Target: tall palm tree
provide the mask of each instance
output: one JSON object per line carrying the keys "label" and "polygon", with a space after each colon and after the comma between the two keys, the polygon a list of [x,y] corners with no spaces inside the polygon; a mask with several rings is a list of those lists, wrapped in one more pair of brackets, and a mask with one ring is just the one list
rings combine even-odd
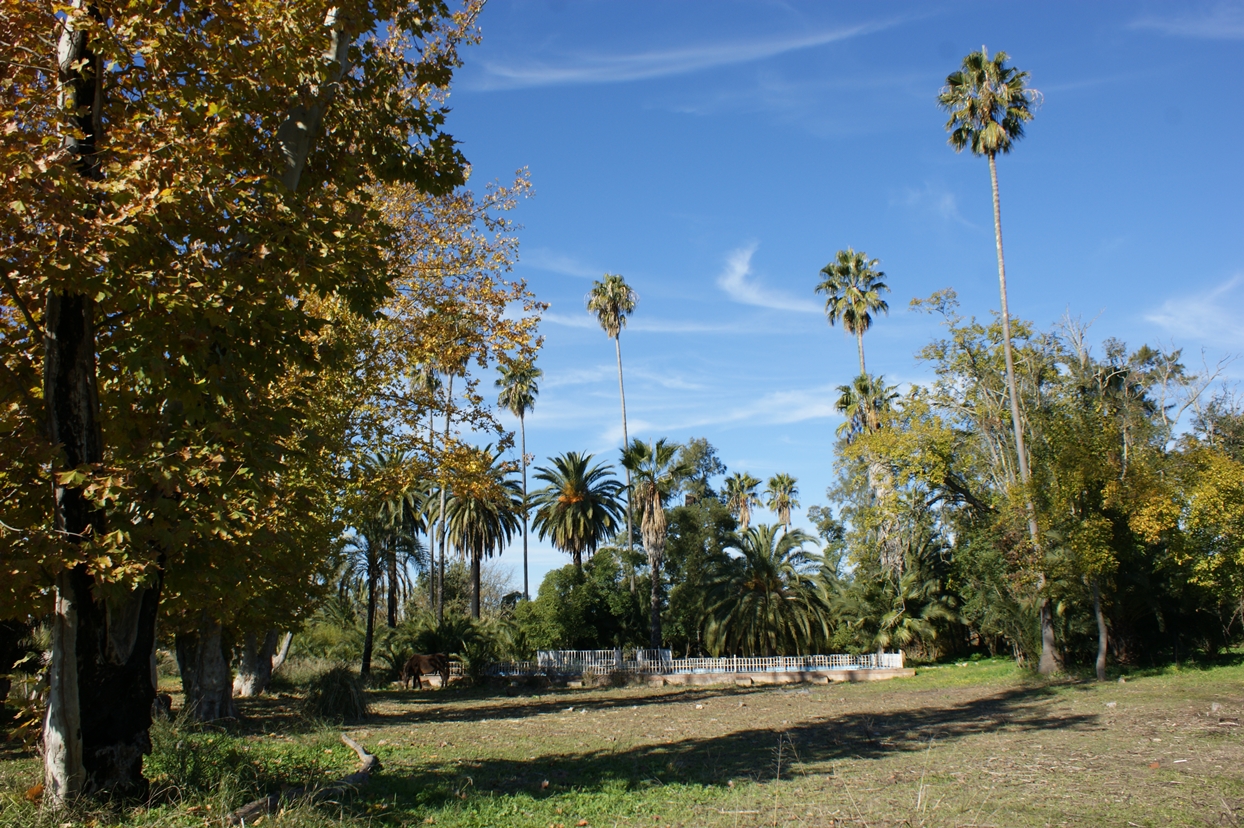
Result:
{"label": "tall palm tree", "polygon": [[888,313],[888,303],[880,297],[883,292],[889,292],[888,286],[881,280],[886,274],[876,269],[879,259],[868,259],[863,251],[858,252],[849,247],[836,253],[836,258],[819,271],[825,278],[816,286],[815,291],[826,295],[825,313],[831,326],[841,320],[846,331],[856,335],[859,355],[860,375],[866,374],[863,343],[863,335],[871,326],[873,313]]}
{"label": "tall palm tree", "polygon": [[746,532],[749,527],[752,508],[761,504],[761,500],[757,490],[762,481],[746,473],[736,472],[725,479],[726,506],[739,522],[740,532]]}
{"label": "tall palm tree", "polygon": [[[974,155],[987,157],[990,171],[1006,372],[1018,468],[1025,493],[1029,535],[1033,547],[1040,549],[1040,539],[1030,487],[1030,474],[1014,371],[1002,237],[996,159],[997,154],[1007,154],[1024,134],[1024,124],[1033,118],[1033,109],[1040,99],[1040,93],[1026,86],[1030,74],[1005,64],[1010,56],[1000,50],[990,59],[985,46],[964,57],[960,69],[949,75],[938,97],[938,105],[950,115],[945,126],[950,135],[949,142],[957,153],[968,148]],[[1048,674],[1058,669],[1054,638],[1052,608],[1049,597],[1044,594],[1045,575],[1040,573],[1038,587],[1042,595],[1040,614],[1042,645],[1039,672]]]}
{"label": "tall palm tree", "polygon": [[664,438],[648,444],[636,438],[625,450],[622,462],[635,479],[635,496],[641,515],[641,533],[650,569],[651,590],[650,597],[650,647],[658,649],[661,643],[660,596],[660,572],[666,540],[666,523],[663,503],[689,471],[679,460],[680,445],[667,443]]}
{"label": "tall palm tree", "polygon": [[[620,334],[637,303],[639,297],[625,281],[622,275],[606,273],[602,280],[595,281],[586,298],[587,309],[595,314],[602,328],[615,342],[621,405],[624,449],[629,445],[620,343]],[[626,488],[626,526],[628,551],[633,548],[631,497],[631,476],[628,468]]]}
{"label": "tall palm tree", "polygon": [[473,618],[480,618],[481,560],[499,552],[518,529],[519,517],[523,504],[519,488],[489,446],[474,452],[473,479],[459,481],[447,505],[446,519],[450,540],[462,556],[470,558],[472,583],[471,612]]}
{"label": "tall palm tree", "polygon": [[523,558],[524,598],[530,601],[528,570],[528,499],[527,472],[528,458],[525,448],[525,414],[533,409],[539,392],[538,383],[544,372],[527,359],[501,366],[501,374],[495,384],[501,391],[498,398],[498,404],[518,417],[520,421],[522,486],[523,504],[522,512],[523,528]]}
{"label": "tall palm tree", "polygon": [[572,556],[574,563],[581,573],[583,553],[591,554],[607,537],[616,532],[622,510],[620,500],[622,485],[612,477],[612,467],[605,464],[590,465],[593,455],[568,452],[552,459],[552,467],[537,467],[535,477],[549,485],[533,493],[531,502],[536,508],[533,525],[542,541],[547,535],[557,549]]}
{"label": "tall palm tree", "polygon": [[800,506],[796,498],[798,491],[796,478],[786,473],[779,473],[769,479],[765,493],[767,501],[767,507],[778,516],[780,522],[788,532],[791,522],[791,510]]}
{"label": "tall palm tree", "polygon": [[736,537],[734,545],[741,554],[721,561],[709,582],[709,604],[706,640],[715,655],[725,652],[768,656],[804,652],[828,638],[828,610],[818,582],[815,560],[801,548],[813,539],[800,529],[778,533],[776,526],[761,524]]}

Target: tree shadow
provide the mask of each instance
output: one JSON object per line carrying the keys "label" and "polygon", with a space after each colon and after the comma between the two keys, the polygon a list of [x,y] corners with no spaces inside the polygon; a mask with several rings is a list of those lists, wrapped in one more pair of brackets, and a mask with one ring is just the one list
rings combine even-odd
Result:
{"label": "tree shadow", "polygon": [[[495,694],[476,694],[469,690],[461,691],[462,695],[436,698],[439,691],[429,691],[426,698],[390,698],[390,702],[404,702],[412,705],[410,709],[397,712],[383,710],[374,713],[369,722],[380,726],[435,721],[439,723],[459,723],[482,722],[497,719],[518,719],[563,712],[572,707],[576,710],[599,710],[641,708],[731,696],[743,696],[773,688],[758,688],[752,689],[712,686],[692,689],[672,689],[662,694],[641,696],[609,695],[608,689],[584,690],[581,697],[574,696],[575,691],[551,690],[546,693],[525,693],[510,697],[500,697]],[[466,706],[460,703],[477,699],[485,703]]]}
{"label": "tree shadow", "polygon": [[[884,712],[857,712],[819,716],[789,726],[752,728],[719,736],[683,738],[664,743],[642,745],[622,750],[598,749],[541,755],[528,761],[502,759],[462,760],[451,766],[439,765],[404,773],[385,773],[376,778],[377,791],[432,808],[461,797],[465,784],[474,792],[504,795],[524,792],[537,798],[569,790],[588,791],[673,783],[719,786],[733,779],[773,779],[777,761],[781,761],[784,775],[794,759],[796,772],[816,772],[844,760],[873,760],[957,741],[977,734],[997,732],[1020,733],[1051,730],[1100,730],[1099,716],[1056,712],[1051,707],[1057,701],[1050,688],[1023,687],[960,703]],[[692,691],[677,696],[678,701],[692,701]],[[537,708],[566,707],[565,700]],[[505,707],[489,708],[489,716],[497,716]],[[669,696],[650,703],[670,702]],[[533,716],[530,707],[520,712]]]}

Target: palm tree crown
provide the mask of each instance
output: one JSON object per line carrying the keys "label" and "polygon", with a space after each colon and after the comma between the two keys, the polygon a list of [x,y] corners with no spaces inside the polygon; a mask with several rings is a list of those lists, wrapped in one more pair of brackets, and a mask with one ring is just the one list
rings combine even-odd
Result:
{"label": "palm tree crown", "polygon": [[1000,153],[1005,155],[1024,134],[1024,123],[1033,118],[1032,108],[1040,98],[1040,93],[1025,86],[1030,74],[1006,65],[1009,55],[1001,50],[991,59],[983,45],[980,51],[971,53],[964,58],[960,69],[947,77],[946,85],[938,96],[938,104],[950,115],[945,128],[950,133],[949,142],[958,153],[966,148],[976,155],[992,157]]}
{"label": "palm tree crown", "polygon": [[552,459],[552,467],[536,467],[536,478],[549,485],[533,494],[532,503],[536,508],[533,524],[541,540],[548,536],[556,548],[571,555],[577,568],[582,569],[582,557],[585,552],[590,555],[607,537],[616,531],[622,510],[619,498],[622,492],[622,484],[612,477],[612,467],[605,464],[590,465],[593,455],[568,452]]}
{"label": "palm tree crown", "polygon": [[882,413],[890,409],[893,403],[898,397],[897,386],[886,386],[882,376],[860,375],[853,380],[851,384],[838,386],[839,398],[835,404],[835,409],[847,418],[837,429],[837,433],[849,441],[859,434],[877,430],[880,426]]}
{"label": "palm tree crown", "polygon": [[722,561],[710,579],[709,620],[706,631],[707,642],[714,653],[730,652],[746,655],[770,655],[806,652],[828,637],[828,611],[817,582],[816,563],[802,548],[811,538],[799,528],[778,534],[777,527],[762,524],[737,537],[735,544],[740,554]]}
{"label": "palm tree crown", "polygon": [[601,326],[610,338],[617,338],[626,324],[627,317],[633,312],[638,299],[637,295],[620,274],[610,274],[606,273],[602,280],[595,281],[586,298],[587,309],[595,314]]}
{"label": "palm tree crown", "polygon": [[791,509],[798,508],[799,504],[796,498],[798,491],[796,478],[786,473],[780,473],[770,478],[766,489],[767,507],[779,517],[779,523],[789,529],[791,522]]}
{"label": "palm tree crown", "polygon": [[874,268],[879,264],[878,258],[869,260],[864,252],[849,248],[837,251],[836,258],[819,271],[825,278],[816,286],[815,291],[826,295],[825,313],[831,326],[841,320],[846,331],[856,336],[859,352],[860,374],[866,373],[862,340],[864,334],[871,326],[874,313],[888,313],[888,303],[880,297],[883,292],[890,292],[888,287],[882,280],[886,274]]}
{"label": "palm tree crown", "polygon": [[482,559],[500,551],[518,529],[522,500],[518,485],[499,461],[499,457],[489,446],[474,453],[470,478],[460,481],[456,486],[446,506],[446,520],[450,541],[461,554],[470,559],[473,590],[471,604],[472,616],[478,619],[480,612],[480,564]]}
{"label": "palm tree crown", "polygon": [[741,532],[745,532],[749,529],[751,511],[752,507],[760,505],[761,501],[757,489],[762,481],[748,474],[736,472],[725,479],[726,506],[734,517],[738,520]]}

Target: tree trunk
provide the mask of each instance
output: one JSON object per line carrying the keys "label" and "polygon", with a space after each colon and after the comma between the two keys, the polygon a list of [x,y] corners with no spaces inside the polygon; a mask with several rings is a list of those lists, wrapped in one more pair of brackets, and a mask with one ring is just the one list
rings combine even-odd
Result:
{"label": "tree trunk", "polygon": [[[1039,532],[1030,486],[1031,482],[1014,370],[1000,214],[1000,205],[995,156],[991,153],[988,157],[990,171],[1001,302],[1001,314],[1006,375],[1020,480],[1023,487],[1029,534],[1034,549],[1038,554],[1041,548]],[[1041,674],[1050,675],[1060,668],[1055,646],[1052,606],[1047,595],[1041,596],[1040,619],[1042,646],[1038,669]],[[1038,580],[1040,590],[1044,592],[1046,579],[1042,571]]]}
{"label": "tree trunk", "polygon": [[651,580],[650,589],[650,648],[659,649],[661,645],[662,635],[660,612],[660,571],[661,561],[650,559]]}
{"label": "tree trunk", "polygon": [[[439,498],[439,520],[440,524],[439,553],[439,562],[436,613],[438,625],[443,624],[444,614],[444,582],[447,526],[445,513],[446,501],[445,481],[442,472],[442,477]],[[452,393],[454,376],[451,372],[449,375],[445,430],[443,448],[447,450],[452,416]]]}
{"label": "tree trunk", "polygon": [[55,610],[52,620],[52,660],[49,673],[49,698],[44,730],[45,798],[56,806],[76,796],[143,797],[148,785],[142,774],[142,757],[152,750],[148,734],[155,695],[154,662],[155,628],[162,578],[159,573],[153,586],[133,590],[97,585],[81,565],[57,575]]}
{"label": "tree trunk", "polygon": [[391,629],[397,628],[398,604],[398,570],[397,551],[392,537],[386,541],[387,585],[387,626]]}
{"label": "tree trunk", "polygon": [[1096,672],[1097,680],[1103,683],[1106,679],[1106,666],[1107,650],[1109,642],[1108,631],[1102,606],[1100,588],[1100,577],[1095,577],[1092,582],[1092,592],[1094,611],[1098,629],[1098,648],[1096,662]]}
{"label": "tree trunk", "polygon": [[[56,574],[48,707],[44,725],[45,802],[55,808],[80,795],[143,796],[148,786],[142,775],[142,756],[150,751],[148,732],[155,691],[153,660],[156,620],[163,573],[157,565],[153,584],[133,590],[96,584],[83,565]],[[52,291],[45,296],[43,385],[49,439],[61,452],[52,472],[103,462],[95,356],[94,303],[90,295]],[[84,31],[75,30],[72,17],[62,20],[57,49],[59,100],[62,112],[73,112],[74,131],[63,136],[63,145],[84,179],[99,179],[100,163],[96,147],[102,134],[103,68]],[[86,498],[81,487],[62,484],[54,475],[54,529],[66,543],[77,545],[103,532],[103,516]]]}
{"label": "tree trunk", "polygon": [[867,376],[865,365],[863,342],[863,332],[862,328],[857,328],[856,332],[860,369],[860,376]]}
{"label": "tree trunk", "polygon": [[[620,351],[620,330],[618,335],[614,337],[617,360],[623,431],[623,450],[625,451],[629,446],[625,400],[622,363]],[[626,501],[626,519],[628,552],[633,551],[633,538],[631,500],[631,472],[627,468],[626,473],[627,480]],[[632,571],[632,589],[633,591],[634,575]]]}
{"label": "tree trunk", "polygon": [[[275,665],[274,658],[277,650],[278,638],[278,630],[272,629],[267,631],[261,640],[254,631],[247,632],[243,637],[241,651],[233,686],[234,697],[252,697],[261,695],[267,692]],[[285,641],[289,641],[291,635],[287,633]]]}
{"label": "tree trunk", "polygon": [[370,674],[374,640],[375,616],[377,603],[376,582],[378,575],[378,562],[371,561],[368,566],[367,600],[364,643],[361,662],[360,675],[366,679]]}
{"label": "tree trunk", "polygon": [[525,418],[520,410],[520,419],[523,501],[523,567],[524,599],[530,601],[528,566],[528,495],[527,472],[527,456],[525,448]]}
{"label": "tree trunk", "polygon": [[481,565],[481,559],[480,555],[476,553],[472,553],[471,558],[471,579],[472,583],[471,610],[472,617],[477,620],[480,618]]}
{"label": "tree trunk", "polygon": [[233,682],[231,672],[231,643],[221,623],[211,618],[203,611],[196,631],[177,635],[175,639],[176,654],[182,681],[185,711],[195,720],[205,722],[237,718],[237,710],[232,697]]}

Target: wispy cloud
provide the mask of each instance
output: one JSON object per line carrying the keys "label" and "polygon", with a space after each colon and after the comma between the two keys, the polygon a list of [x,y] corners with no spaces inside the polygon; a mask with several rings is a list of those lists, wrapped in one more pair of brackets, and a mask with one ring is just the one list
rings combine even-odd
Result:
{"label": "wispy cloud", "polygon": [[820,313],[820,308],[814,301],[802,299],[768,288],[757,281],[748,279],[753,275],[751,261],[758,245],[754,243],[748,246],[731,251],[727,256],[725,267],[717,279],[717,284],[732,300],[744,304],[775,309],[811,313]]}
{"label": "wispy cloud", "polygon": [[898,20],[887,20],[807,33],[747,41],[737,41],[707,44],[685,48],[615,55],[568,55],[560,63],[485,64],[485,88],[513,88],[558,85],[616,83],[684,74],[714,67],[752,62],[795,51],[843,41],[885,29],[896,24]]}
{"label": "wispy cloud", "polygon": [[555,273],[582,278],[598,279],[603,275],[604,270],[587,265],[572,257],[543,248],[534,248],[521,251],[519,261],[520,265]]}
{"label": "wispy cloud", "polygon": [[1144,316],[1147,320],[1162,327],[1173,336],[1185,338],[1194,343],[1209,343],[1231,347],[1244,347],[1244,331],[1239,324],[1239,319],[1244,310],[1244,274],[1240,274],[1207,291],[1183,294],[1169,298],[1159,307]]}
{"label": "wispy cloud", "polygon": [[582,314],[562,314],[550,312],[546,312],[541,315],[541,321],[563,326],[567,327],[582,328],[588,328],[597,327],[598,323],[589,315],[585,312]]}
{"label": "wispy cloud", "polygon": [[[690,320],[651,318],[638,318],[632,317],[627,322],[626,331],[660,333],[717,333],[738,331],[740,326],[731,322],[709,323]],[[541,317],[541,321],[567,327],[582,328],[597,328],[599,324],[594,317],[585,311],[581,314],[564,314],[546,311]]]}
{"label": "wispy cloud", "polygon": [[906,207],[939,216],[943,221],[956,223],[972,229],[980,229],[977,225],[966,219],[959,210],[956,195],[950,191],[938,188],[926,182],[921,189],[908,188],[897,198],[892,201]]}
{"label": "wispy cloud", "polygon": [[1220,3],[1193,11],[1185,11],[1169,15],[1148,15],[1134,20],[1129,27],[1135,29],[1151,30],[1173,36],[1220,40],[1244,40],[1244,4],[1236,3]]}

